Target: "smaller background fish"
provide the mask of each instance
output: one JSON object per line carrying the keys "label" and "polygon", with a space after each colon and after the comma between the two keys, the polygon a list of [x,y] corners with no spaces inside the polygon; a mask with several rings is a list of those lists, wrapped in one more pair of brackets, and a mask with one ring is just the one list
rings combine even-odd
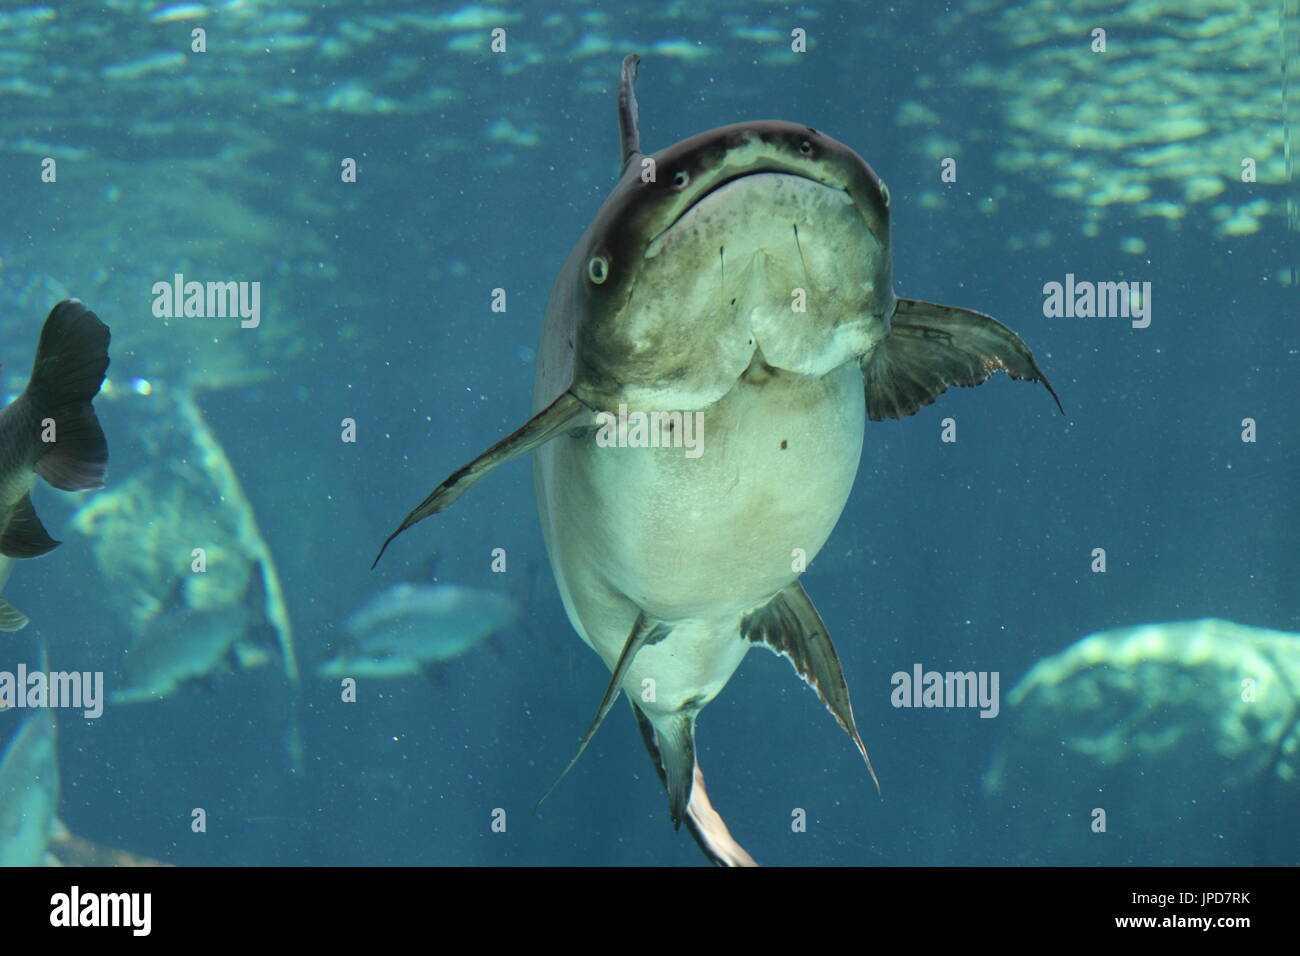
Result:
{"label": "smaller background fish", "polygon": [[392,678],[434,673],[438,665],[461,656],[497,634],[518,625],[523,616],[520,603],[508,595],[495,591],[439,582],[429,576],[428,583],[402,583],[389,588],[367,602],[344,622],[349,644],[317,667],[317,675],[326,678]]}
{"label": "smaller background fish", "polygon": [[[60,777],[57,746],[57,727],[53,710],[41,707],[27,715],[0,757],[0,867],[50,865],[61,866],[157,866],[165,864],[118,849],[99,845],[72,834],[57,816],[60,797]],[[48,655],[41,649],[41,670],[49,671]]]}
{"label": "smaller background fish", "polygon": [[55,725],[52,710],[40,707],[28,715],[0,759],[0,866],[35,866],[44,862],[47,845],[55,833],[59,788]]}
{"label": "smaller background fish", "polygon": [[251,565],[242,600],[234,604],[202,607],[192,604],[192,573],[176,578],[172,589],[141,635],[126,649],[122,668],[125,685],[112,692],[111,701],[116,704],[162,699],[173,693],[185,682],[205,680],[226,670],[240,670],[265,664],[278,648],[277,635],[264,613],[266,594],[263,570],[257,565]]}

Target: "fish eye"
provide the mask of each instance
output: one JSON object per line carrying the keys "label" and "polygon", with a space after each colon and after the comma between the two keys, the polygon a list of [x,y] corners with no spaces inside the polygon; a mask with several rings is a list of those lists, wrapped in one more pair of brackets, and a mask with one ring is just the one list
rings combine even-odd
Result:
{"label": "fish eye", "polygon": [[890,193],[886,184],[882,181],[880,184],[880,191],[884,205],[887,209],[890,205]]}
{"label": "fish eye", "polygon": [[597,255],[591,258],[587,265],[587,272],[589,280],[594,284],[599,285],[604,283],[608,277],[609,267],[608,261],[605,257]]}
{"label": "fish eye", "polygon": [[813,151],[812,144],[807,139],[800,141],[799,149],[801,153],[806,156],[810,156]]}
{"label": "fish eye", "polygon": [[683,170],[678,170],[673,177],[673,183],[676,188],[681,189],[685,187],[689,182],[690,178],[688,173]]}

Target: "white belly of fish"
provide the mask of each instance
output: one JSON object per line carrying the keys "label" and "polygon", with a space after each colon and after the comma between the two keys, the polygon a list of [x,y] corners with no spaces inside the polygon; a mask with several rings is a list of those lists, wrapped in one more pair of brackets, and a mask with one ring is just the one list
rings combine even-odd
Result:
{"label": "white belly of fish", "polygon": [[[613,668],[640,611],[673,627],[670,638],[641,649],[623,685],[647,711],[671,712],[692,698],[707,704],[725,685],[750,645],[739,638],[740,617],[768,600],[797,577],[797,561],[811,562],[831,533],[848,498],[860,458],[865,417],[862,376],[857,362],[850,362],[818,379],[779,374],[761,383],[743,379],[726,397],[703,413],[702,455],[688,459],[683,448],[598,447],[595,432],[557,438],[538,451],[536,475],[544,535],[566,610],[577,633]],[[646,678],[654,680],[654,702],[645,700]]]}

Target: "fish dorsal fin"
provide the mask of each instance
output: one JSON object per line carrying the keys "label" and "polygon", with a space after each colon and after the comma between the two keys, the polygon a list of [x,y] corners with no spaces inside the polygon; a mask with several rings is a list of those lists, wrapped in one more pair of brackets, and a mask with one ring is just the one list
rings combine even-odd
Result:
{"label": "fish dorsal fin", "polygon": [[617,99],[621,144],[621,168],[625,171],[634,156],[640,154],[639,123],[639,110],[635,94],[635,85],[639,61],[638,54],[631,54],[623,60]]}
{"label": "fish dorsal fin", "polygon": [[863,757],[879,793],[879,783],[855,724],[847,686],[837,654],[819,614],[799,582],[795,581],[780,592],[767,604],[742,619],[741,634],[746,640],[763,645],[779,655],[787,657],[801,678],[812,687],[843,729],[850,735]]}

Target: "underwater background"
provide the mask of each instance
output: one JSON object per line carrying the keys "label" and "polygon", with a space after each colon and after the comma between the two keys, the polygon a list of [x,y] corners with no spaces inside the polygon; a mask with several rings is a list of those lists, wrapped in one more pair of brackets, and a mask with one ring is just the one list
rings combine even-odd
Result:
{"label": "underwater background", "polygon": [[[108,3],[0,7],[0,356],[7,395],[22,391],[43,316],[63,297],[79,297],[113,329],[109,383],[95,403],[112,452],[105,490],[71,495],[42,486],[32,495],[60,550],[16,566],[3,594],[32,619],[27,630],[0,636],[0,670],[38,666],[43,641],[54,669],[104,672],[111,693],[130,647],[202,545],[243,575],[205,599],[233,629],[251,568],[275,567],[278,645],[291,638],[298,676],[280,655],[183,684],[160,700],[108,705],[99,719],[57,712],[58,817],[78,837],[171,864],[699,865],[690,836],[672,831],[662,789],[622,705],[541,809],[532,806],[571,757],[609,675],[568,624],[545,558],[528,463],[500,468],[454,508],[402,536],[372,572],[374,553],[402,516],[445,476],[527,419],[541,321],[552,279],[619,175],[614,92],[623,55],[640,53],[641,144],[654,151],[716,125],[769,117],[812,125],[862,154],[892,191],[894,282],[899,294],[978,309],[1012,326],[1032,349],[1066,406],[1000,375],[979,389],[954,389],[910,419],[869,424],[855,490],[833,535],[803,579],[837,646],[881,790],[879,797],[848,738],[781,659],[754,652],[700,719],[697,739],[713,802],[758,862],[801,865],[1294,864],[1300,861],[1300,429],[1297,190],[1288,159],[1296,142],[1297,19],[1289,2],[651,3]],[[361,680],[355,704],[315,669],[346,643],[348,617],[388,587],[425,577],[434,553],[438,580],[511,596],[520,620],[421,675]],[[1161,659],[1161,647],[1096,663],[1110,679],[1018,719],[1010,690],[1034,665],[1097,631],[1212,618],[1286,633],[1250,660],[1270,671],[1267,721],[1232,709],[1246,632]],[[893,707],[891,674],[925,669],[1000,673],[1002,713]],[[260,281],[262,320],[155,317],[151,288],[179,273],[196,281]],[[1151,321],[1043,316],[1044,285],[1070,275],[1094,281],[1151,281]],[[0,712],[0,746],[29,715]],[[944,418],[957,420],[959,441],[940,441]],[[506,29],[507,52],[491,53],[492,29]],[[957,181],[941,181],[941,159],[957,159]],[[195,27],[206,30],[207,53],[190,52]],[[806,30],[807,53],[791,51],[792,29]],[[493,549],[505,549],[509,571],[492,572]],[[57,161],[57,182],[42,182],[43,159]],[[1097,26],[1107,31],[1108,52],[1091,51]]]}

